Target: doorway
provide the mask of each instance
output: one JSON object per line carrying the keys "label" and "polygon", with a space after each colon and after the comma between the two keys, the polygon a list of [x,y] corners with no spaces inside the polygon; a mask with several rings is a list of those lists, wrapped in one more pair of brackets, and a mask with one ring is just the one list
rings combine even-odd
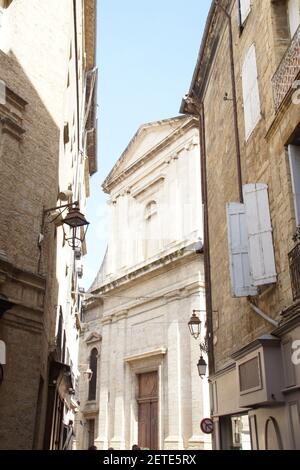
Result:
{"label": "doorway", "polygon": [[138,404],[138,445],[142,448],[154,450],[158,450],[158,375],[157,370],[153,372],[138,374],[139,389]]}

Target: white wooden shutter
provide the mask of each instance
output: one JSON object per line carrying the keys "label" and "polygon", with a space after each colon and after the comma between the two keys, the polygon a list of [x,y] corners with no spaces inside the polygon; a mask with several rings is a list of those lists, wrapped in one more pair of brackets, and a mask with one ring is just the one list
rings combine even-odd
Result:
{"label": "white wooden shutter", "polygon": [[248,233],[250,266],[253,283],[256,286],[268,284],[276,282],[277,277],[276,272],[272,233],[271,219],[270,216],[268,194],[268,186],[265,184],[258,183],[256,184],[243,185],[244,201],[246,212],[247,229]]}
{"label": "white wooden shutter", "polygon": [[288,15],[289,23],[291,38],[293,37],[300,23],[300,13],[299,0],[288,0]]}
{"label": "white wooden shutter", "polygon": [[229,256],[232,293],[232,297],[244,297],[257,294],[257,289],[252,286],[252,282],[250,272],[248,248],[248,239],[244,204],[236,203],[228,203],[227,208],[228,242],[229,246]]}
{"label": "white wooden shutter", "polygon": [[251,133],[260,119],[261,115],[260,99],[259,94],[258,77],[255,48],[254,43],[249,49],[246,56],[243,64],[242,73],[243,102],[244,106],[245,132],[245,137],[247,141]]}
{"label": "white wooden shutter", "polygon": [[241,25],[243,25],[251,10],[251,0],[241,0],[239,1],[240,15],[241,21]]}
{"label": "white wooden shutter", "polygon": [[3,24],[3,17],[4,11],[3,7],[0,6],[0,35],[1,33],[1,28]]}
{"label": "white wooden shutter", "polygon": [[293,195],[294,199],[295,215],[297,227],[300,223],[300,146],[289,145],[288,150],[290,166],[292,185]]}

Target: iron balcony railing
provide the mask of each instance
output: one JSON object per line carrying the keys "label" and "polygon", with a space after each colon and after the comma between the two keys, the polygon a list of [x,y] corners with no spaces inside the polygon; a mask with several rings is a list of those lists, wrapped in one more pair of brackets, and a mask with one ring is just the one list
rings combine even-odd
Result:
{"label": "iron balcony railing", "polygon": [[292,289],[293,296],[293,300],[299,299],[300,297],[300,243],[298,243],[294,248],[288,255],[289,259],[290,272]]}
{"label": "iron balcony railing", "polygon": [[272,79],[274,100],[276,109],[277,111],[289,91],[292,87],[299,88],[295,82],[298,74],[300,70],[300,26],[299,26],[293,38],[289,47],[283,57]]}

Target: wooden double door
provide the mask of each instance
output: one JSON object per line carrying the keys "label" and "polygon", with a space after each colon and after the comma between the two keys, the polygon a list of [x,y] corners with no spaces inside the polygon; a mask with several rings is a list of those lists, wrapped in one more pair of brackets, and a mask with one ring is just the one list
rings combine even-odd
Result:
{"label": "wooden double door", "polygon": [[153,450],[158,450],[158,376],[157,371],[138,375],[139,383],[138,412],[138,443],[141,448],[147,448]]}

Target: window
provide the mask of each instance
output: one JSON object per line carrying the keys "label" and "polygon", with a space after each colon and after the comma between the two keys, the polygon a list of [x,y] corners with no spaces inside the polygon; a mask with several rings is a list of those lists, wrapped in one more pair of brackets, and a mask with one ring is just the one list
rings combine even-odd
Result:
{"label": "window", "polygon": [[154,201],[150,201],[147,205],[145,209],[145,224],[146,222],[145,231],[145,259],[149,258],[158,253],[160,244],[159,241],[160,234],[159,229],[158,213],[157,208],[157,203]]}
{"label": "window", "polygon": [[150,218],[157,213],[157,205],[155,201],[152,201],[147,204],[145,212],[145,218],[148,219]]}
{"label": "window", "polygon": [[90,368],[92,372],[92,374],[91,379],[89,383],[88,400],[96,400],[96,396],[97,378],[97,370],[98,356],[98,352],[96,348],[95,348],[91,350],[90,359]]}
{"label": "window", "polygon": [[239,10],[240,26],[242,27],[244,24],[251,10],[251,0],[239,0]]}
{"label": "window", "polygon": [[296,225],[300,225],[300,147],[295,145],[288,145],[288,151],[290,166],[292,185],[292,187],[294,202]]}
{"label": "window", "polygon": [[6,10],[9,6],[11,4],[12,0],[0,0],[0,49],[4,50],[6,53],[7,45],[8,28]]}
{"label": "window", "polygon": [[243,65],[242,72],[243,103],[244,105],[245,134],[246,141],[247,140],[257,124],[260,119],[261,115],[260,100],[259,94],[258,79],[258,74],[257,69],[255,48],[254,43],[248,51]]}
{"label": "window", "polygon": [[4,2],[0,0],[0,49],[2,46],[2,39],[4,32]]}
{"label": "window", "polygon": [[244,185],[243,189],[244,197],[244,204],[238,203],[231,203],[227,205],[228,234],[229,248],[230,271],[233,297],[245,297],[257,294],[257,287],[260,286],[275,283],[277,278],[276,271],[269,206],[267,185],[258,183],[252,184]]}
{"label": "window", "polygon": [[288,0],[287,5],[287,11],[289,26],[291,39],[294,35],[299,26],[300,22],[300,13],[299,0]]}
{"label": "window", "polygon": [[63,360],[62,355],[62,343],[63,325],[63,314],[61,306],[60,306],[59,310],[59,314],[57,330],[56,341],[57,352],[59,359],[59,360]]}
{"label": "window", "polygon": [[1,32],[1,28],[3,23],[3,19],[4,9],[0,1],[0,30]]}

